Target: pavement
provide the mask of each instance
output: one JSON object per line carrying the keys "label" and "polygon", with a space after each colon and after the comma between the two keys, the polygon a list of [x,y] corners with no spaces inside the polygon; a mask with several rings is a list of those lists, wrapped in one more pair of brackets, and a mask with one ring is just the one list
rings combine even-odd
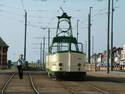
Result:
{"label": "pavement", "polygon": [[[124,74],[125,76],[125,71],[109,71],[109,74]],[[107,74],[107,71],[96,71],[96,73],[105,74]]]}
{"label": "pavement", "polygon": [[97,71],[95,72],[87,72],[87,75],[95,76],[108,77],[118,77],[116,78],[120,77],[125,78],[125,71],[110,71],[108,74],[107,71]]}
{"label": "pavement", "polygon": [[2,69],[4,70],[0,70],[0,73],[6,73],[13,72],[17,72],[16,68],[15,70],[13,69]]}

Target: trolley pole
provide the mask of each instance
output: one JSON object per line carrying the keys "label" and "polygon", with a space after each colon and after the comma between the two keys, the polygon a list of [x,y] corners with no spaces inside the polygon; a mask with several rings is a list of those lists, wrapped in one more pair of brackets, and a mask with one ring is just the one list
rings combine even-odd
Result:
{"label": "trolley pole", "polygon": [[[26,45],[27,43],[26,43],[26,40],[27,40],[27,11],[25,10],[25,33],[24,33],[24,59],[26,61]],[[28,66],[26,66],[26,69]],[[26,64],[27,65],[27,64]]]}
{"label": "trolley pole", "polygon": [[110,35],[110,4],[111,0],[108,0],[108,26],[107,30],[108,28],[107,33],[107,74],[109,74],[109,60],[110,56],[109,47]]}
{"label": "trolley pole", "polygon": [[112,0],[112,8],[111,21],[111,71],[113,71],[113,65],[114,59],[113,46],[113,22],[114,16],[113,18],[114,14],[114,0]]}
{"label": "trolley pole", "polygon": [[88,63],[91,63],[91,11],[92,7],[90,7],[90,11],[88,15]]}

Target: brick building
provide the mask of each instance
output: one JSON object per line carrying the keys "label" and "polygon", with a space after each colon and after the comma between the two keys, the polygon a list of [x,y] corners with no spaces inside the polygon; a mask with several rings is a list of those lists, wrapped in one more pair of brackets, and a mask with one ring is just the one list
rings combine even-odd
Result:
{"label": "brick building", "polygon": [[1,37],[0,38],[0,69],[3,68],[7,68],[7,54],[8,48],[9,46],[5,43]]}

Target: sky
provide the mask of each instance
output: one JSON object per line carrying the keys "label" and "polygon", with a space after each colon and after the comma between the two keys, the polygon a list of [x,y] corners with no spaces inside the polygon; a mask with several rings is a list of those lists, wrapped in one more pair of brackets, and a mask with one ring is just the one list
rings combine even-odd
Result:
{"label": "sky", "polygon": [[[87,41],[88,23],[88,19],[89,7],[93,7],[92,10],[92,35],[94,38],[94,44],[93,42],[94,48],[94,53],[102,52],[107,49],[107,12],[108,0],[0,0],[0,37],[2,37],[5,42],[9,45],[8,54],[8,59],[13,61],[17,60],[18,54],[19,54],[23,53],[24,43],[24,14],[24,9],[27,11],[28,15],[27,37],[27,60],[30,61],[35,61],[39,59],[40,57],[40,43],[43,42],[43,37],[46,37],[46,53],[47,51],[47,28],[56,28],[57,24],[57,16],[62,15],[62,10],[59,8],[62,7],[65,12],[67,12],[68,15],[72,16],[72,20],[73,34],[76,38],[76,33],[77,27],[76,29],[77,24],[77,20],[79,20],[79,41],[83,43],[84,45],[84,51],[87,51],[87,47],[86,45]],[[114,0],[115,11],[114,14],[114,46],[119,47],[123,47],[121,46],[125,43],[125,39],[124,37],[125,33],[124,31],[125,21],[124,16],[125,18],[125,13],[124,9],[125,9],[124,3],[125,5],[125,0]],[[51,37],[54,37],[56,33],[56,29],[51,29]]]}

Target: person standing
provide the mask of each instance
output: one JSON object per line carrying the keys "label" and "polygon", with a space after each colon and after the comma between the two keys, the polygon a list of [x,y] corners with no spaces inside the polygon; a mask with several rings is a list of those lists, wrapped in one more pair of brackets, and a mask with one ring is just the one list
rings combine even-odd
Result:
{"label": "person standing", "polygon": [[17,67],[20,80],[21,79],[23,79],[23,71],[24,63],[25,63],[23,58],[23,54],[21,54],[20,56],[19,54],[19,58],[17,62]]}

